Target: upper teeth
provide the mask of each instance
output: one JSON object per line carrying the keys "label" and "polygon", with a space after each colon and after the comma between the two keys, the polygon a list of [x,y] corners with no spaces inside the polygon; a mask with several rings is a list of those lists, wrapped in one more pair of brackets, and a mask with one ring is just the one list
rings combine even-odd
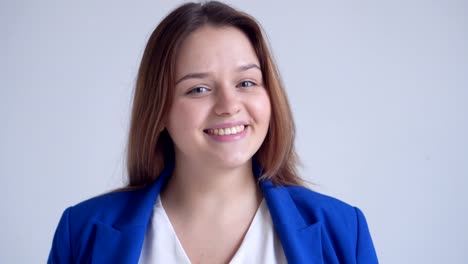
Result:
{"label": "upper teeth", "polygon": [[243,125],[239,125],[237,126],[236,126],[228,128],[208,129],[208,133],[216,135],[221,135],[221,136],[225,135],[229,135],[236,134],[242,132],[245,128],[245,126]]}

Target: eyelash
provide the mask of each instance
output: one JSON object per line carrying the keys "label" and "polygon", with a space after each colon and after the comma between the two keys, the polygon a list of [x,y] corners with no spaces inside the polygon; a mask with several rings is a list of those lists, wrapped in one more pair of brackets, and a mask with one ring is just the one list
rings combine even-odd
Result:
{"label": "eyelash", "polygon": [[197,86],[199,87],[196,87],[188,91],[187,94],[200,94],[204,92],[202,92],[198,92],[196,91],[200,89],[204,89],[206,90],[205,92],[208,91],[209,91],[209,89],[205,87],[201,86]]}
{"label": "eyelash", "polygon": [[[195,95],[205,93],[210,91],[210,89],[202,86],[198,86],[191,89],[185,94],[191,95]],[[244,88],[251,87],[256,85],[256,83],[252,81],[246,80],[247,81],[242,81],[236,86],[239,87]],[[199,91],[202,89],[206,90],[203,92]],[[243,86],[247,83],[249,84],[245,86]],[[243,83],[244,85],[242,85]]]}
{"label": "eyelash", "polygon": [[245,87],[243,88],[248,87],[255,86],[256,84],[256,83],[252,81],[247,80],[245,81],[241,81],[239,84],[239,85],[243,83],[250,83],[250,85],[246,86],[242,86],[240,87]]}

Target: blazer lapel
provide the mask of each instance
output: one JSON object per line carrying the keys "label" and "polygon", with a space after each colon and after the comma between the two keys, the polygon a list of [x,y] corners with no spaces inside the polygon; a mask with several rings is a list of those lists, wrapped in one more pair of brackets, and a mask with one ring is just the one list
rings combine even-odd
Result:
{"label": "blazer lapel", "polygon": [[316,222],[311,224],[307,224],[302,217],[285,187],[281,186],[275,186],[269,181],[262,181],[260,185],[269,208],[270,214],[287,259],[289,263],[323,263],[322,246],[322,227],[320,222]]}
{"label": "blazer lapel", "polygon": [[[323,250],[322,239],[323,235],[322,224],[318,222],[307,223],[302,216],[295,204],[286,187],[282,186],[275,186],[270,180],[261,180],[260,185],[269,209],[275,229],[281,242],[284,252],[289,263],[324,263],[324,259]],[[257,178],[261,175],[261,167],[254,162],[253,170],[254,174]],[[323,242],[328,243],[327,238]]]}
{"label": "blazer lapel", "polygon": [[96,224],[95,242],[89,263],[138,263],[148,223],[150,219],[155,202],[161,190],[167,182],[173,170],[173,164],[169,164],[163,171],[154,183],[135,193],[129,201],[127,207],[123,212],[121,218],[112,226],[107,224],[101,223]]}
{"label": "blazer lapel", "polygon": [[[172,172],[174,164],[169,164],[153,184],[135,193],[129,202],[120,219],[113,225],[98,222],[95,226],[95,241],[90,259],[81,262],[96,263],[138,263],[148,223],[151,217],[154,204],[161,190],[167,182]],[[265,180],[259,183],[268,206],[276,230],[289,263],[324,263],[324,258],[330,260],[323,252],[323,246],[328,247],[330,242],[324,234],[321,222],[307,223],[297,208],[286,187],[282,186],[274,186],[271,181]],[[257,179],[261,174],[261,167],[254,162],[253,171]]]}
{"label": "blazer lapel", "polygon": [[88,262],[91,263],[127,263],[129,264],[138,263],[142,245],[146,229],[144,226],[137,226],[123,230],[119,230],[104,224],[97,224],[95,241],[91,258]]}

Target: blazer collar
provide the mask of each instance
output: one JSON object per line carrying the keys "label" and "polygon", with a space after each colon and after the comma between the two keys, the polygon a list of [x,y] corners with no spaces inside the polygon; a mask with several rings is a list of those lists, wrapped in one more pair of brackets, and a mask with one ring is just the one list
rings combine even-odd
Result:
{"label": "blazer collar", "polygon": [[151,216],[155,202],[161,191],[165,186],[169,179],[173,171],[174,163],[168,163],[165,167],[156,180],[152,183],[142,189],[138,191],[133,195],[131,200],[128,204],[128,206],[125,210],[125,213],[114,226],[117,229],[125,229],[131,227],[140,226],[144,226],[146,227],[151,217]]}
{"label": "blazer collar", "polygon": [[138,263],[148,223],[149,223],[155,202],[160,192],[167,182],[173,170],[174,164],[172,163],[167,165],[155,181],[151,184],[138,191],[134,191],[125,208],[120,219],[112,225],[107,225],[103,223],[97,223],[95,241],[93,249],[89,263],[120,263],[125,264]]}
{"label": "blazer collar", "polygon": [[[174,163],[167,165],[155,182],[141,190],[136,192],[129,202],[121,218],[112,226],[101,223],[97,224],[95,245],[92,256],[92,263],[138,263],[144,239],[155,201],[166,184],[174,168]],[[308,223],[304,220],[287,188],[283,186],[275,186],[270,180],[263,180],[259,183],[270,212],[272,220],[286,256],[288,263],[323,263],[322,248],[322,228],[320,222]],[[261,166],[254,160],[253,165],[253,172],[256,178],[260,177],[262,170]]]}
{"label": "blazer collar", "polygon": [[[260,187],[267,203],[274,226],[282,245],[284,252],[289,263],[323,263],[322,244],[322,224],[319,222],[306,223],[289,192],[287,187],[283,186],[276,186],[269,180],[261,180]],[[262,173],[262,168],[254,161],[253,171],[257,179]]]}

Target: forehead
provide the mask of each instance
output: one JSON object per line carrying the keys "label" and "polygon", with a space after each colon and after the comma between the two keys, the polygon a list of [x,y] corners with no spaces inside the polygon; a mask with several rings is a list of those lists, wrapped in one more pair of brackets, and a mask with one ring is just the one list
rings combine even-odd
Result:
{"label": "forehead", "polygon": [[240,30],[234,27],[227,26],[223,27],[218,27],[207,25],[191,33],[182,43],[177,55],[176,64],[176,75],[180,75],[188,72],[204,70],[205,71],[227,70],[232,67],[235,68],[241,65],[252,63],[259,64],[257,56],[253,47],[247,36]]}

